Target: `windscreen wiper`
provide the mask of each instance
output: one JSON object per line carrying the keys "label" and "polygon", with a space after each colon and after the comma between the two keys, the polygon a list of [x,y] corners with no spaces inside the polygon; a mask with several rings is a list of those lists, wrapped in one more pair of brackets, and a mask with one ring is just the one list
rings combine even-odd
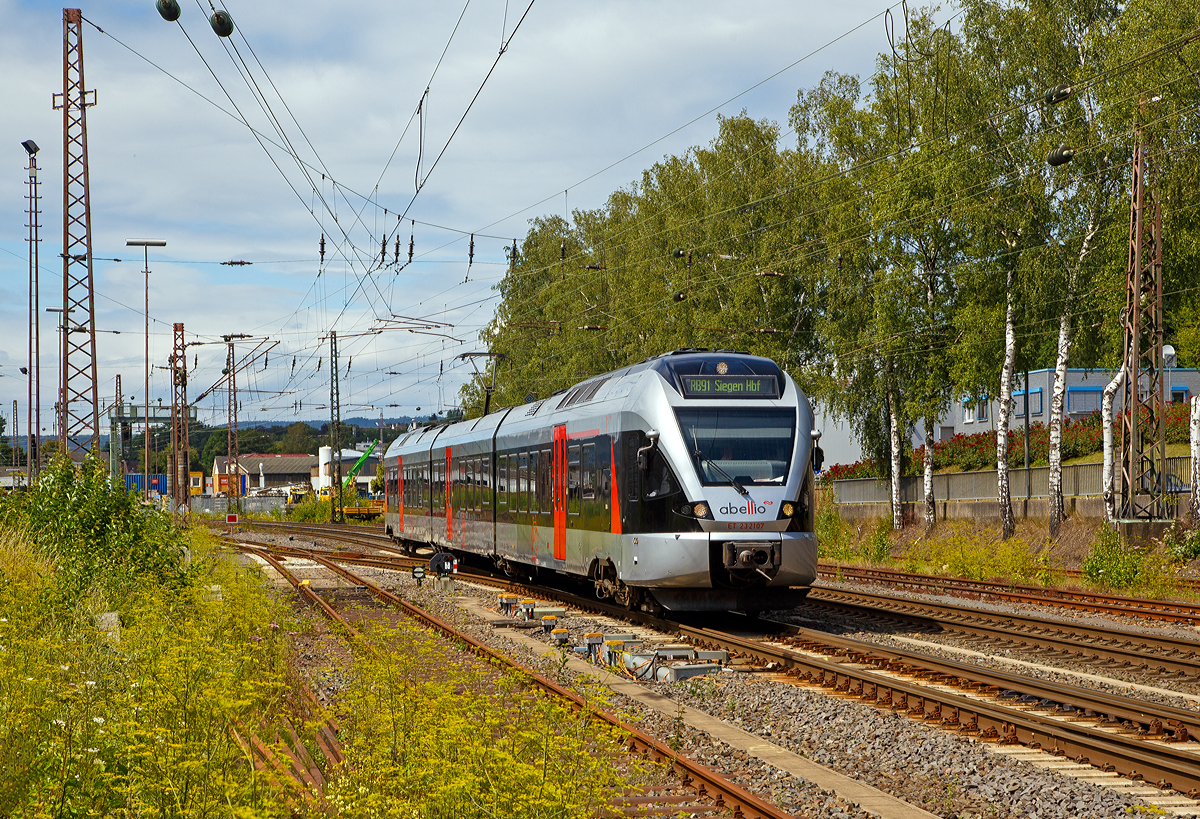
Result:
{"label": "windscreen wiper", "polygon": [[693,426],[692,431],[694,450],[694,454],[702,469],[704,464],[707,463],[715,470],[721,474],[726,480],[738,493],[744,497],[749,497],[749,492],[744,486],[719,466],[717,462],[710,459],[705,459],[701,454],[694,428]]}

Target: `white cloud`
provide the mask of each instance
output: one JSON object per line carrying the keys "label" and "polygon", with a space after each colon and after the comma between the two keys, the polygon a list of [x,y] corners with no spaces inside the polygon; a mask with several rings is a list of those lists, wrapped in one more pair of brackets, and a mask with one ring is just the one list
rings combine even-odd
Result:
{"label": "white cloud", "polygon": [[[476,264],[466,285],[465,238],[396,275],[385,272],[363,287],[333,249],[340,232],[292,161],[273,147],[271,153],[301,196],[294,195],[247,129],[89,25],[84,32],[87,84],[98,91],[98,105],[88,111],[94,254],[123,262],[96,262],[97,327],[122,332],[98,337],[101,395],[108,396],[118,371],[128,383],[142,384],[142,263],[125,238],[157,235],[169,244],[151,254],[151,356],[162,365],[170,351],[172,321],[210,339],[227,332],[255,332],[281,342],[268,369],[251,377],[259,390],[295,390],[284,397],[247,396],[243,419],[291,418],[293,403],[326,403],[328,360],[320,340],[336,319],[344,358],[356,357],[342,399],[349,404],[437,407],[439,363],[445,362],[440,399],[451,403],[467,372],[452,356],[473,346],[403,332],[353,338],[376,314],[443,315],[458,338],[471,338],[491,316],[490,285],[503,271],[503,240],[476,238]],[[528,17],[411,212],[418,219],[471,231],[519,211],[487,233],[520,239],[529,217],[563,211],[562,190],[690,120],[877,13],[885,3],[541,2]],[[462,5],[421,3],[231,2],[227,6],[334,178],[359,193],[371,193],[433,70]],[[25,401],[25,385],[15,367],[25,362],[24,138],[42,146],[42,302],[52,307],[61,291],[61,114],[50,109],[51,93],[61,90],[61,11],[44,3],[0,1],[0,202],[0,320],[8,330],[0,339],[0,406]],[[429,93],[424,165],[428,169],[488,70],[499,48],[505,3],[472,1]],[[153,0],[107,0],[82,10],[88,19],[223,107],[231,106],[181,31],[156,15]],[[867,72],[885,37],[875,23],[726,108],[783,123],[798,88],[813,84],[826,69]],[[378,253],[378,234],[411,199],[418,141],[413,127],[380,183],[377,199],[388,215],[369,207],[357,226],[353,214],[364,202],[314,178],[364,254]],[[716,126],[711,115],[569,193],[571,209],[596,207],[656,159],[711,140]],[[240,107],[259,129],[279,141],[194,2],[183,0],[183,24]],[[53,320],[42,323],[44,426],[50,423],[55,368]],[[202,366],[191,382],[194,394],[214,380],[225,359],[220,345],[194,348]],[[315,165],[317,160],[278,99],[271,105],[297,150]],[[417,225],[418,255],[453,241],[456,235]],[[317,242],[326,233],[328,270],[317,279]],[[292,355],[310,360],[302,380],[291,376]],[[526,4],[508,3],[508,33]],[[245,43],[234,37],[242,56],[263,79]],[[169,396],[160,370],[150,394]],[[256,262],[243,268],[214,264],[232,258]],[[407,254],[408,226],[403,226],[401,256]]]}

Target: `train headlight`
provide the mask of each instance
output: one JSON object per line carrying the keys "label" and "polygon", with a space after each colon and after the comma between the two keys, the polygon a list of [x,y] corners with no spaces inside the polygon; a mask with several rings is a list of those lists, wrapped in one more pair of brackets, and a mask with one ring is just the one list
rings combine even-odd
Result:
{"label": "train headlight", "polygon": [[785,517],[790,517],[794,514],[795,510],[794,504],[790,502],[785,502],[782,506],[782,512]]}
{"label": "train headlight", "polygon": [[696,517],[700,518],[707,517],[709,510],[705,503],[701,502],[696,504],[695,504],[692,511]]}

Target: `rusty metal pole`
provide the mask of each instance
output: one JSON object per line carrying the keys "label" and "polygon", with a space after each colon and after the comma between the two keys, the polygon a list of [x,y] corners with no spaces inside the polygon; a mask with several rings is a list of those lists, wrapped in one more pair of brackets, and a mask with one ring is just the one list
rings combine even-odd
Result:
{"label": "rusty metal pole", "polygon": [[1123,401],[1120,430],[1122,488],[1119,517],[1126,520],[1162,520],[1168,512],[1163,483],[1165,472],[1165,411],[1162,374],[1163,364],[1162,250],[1160,205],[1146,181],[1147,169],[1146,148],[1139,128],[1132,166],[1130,239],[1126,281],[1127,301],[1123,316],[1126,358],[1123,364]]}
{"label": "rusty metal pole", "polygon": [[[63,9],[63,94],[55,96],[54,108],[63,110],[63,326],[62,330],[59,426],[60,451],[67,455],[94,450],[99,436],[99,405],[97,375],[91,236],[91,218],[86,125],[86,109],[95,104],[95,91],[85,91],[82,39],[82,15],[80,9]],[[79,323],[73,327],[72,314],[79,316]]]}

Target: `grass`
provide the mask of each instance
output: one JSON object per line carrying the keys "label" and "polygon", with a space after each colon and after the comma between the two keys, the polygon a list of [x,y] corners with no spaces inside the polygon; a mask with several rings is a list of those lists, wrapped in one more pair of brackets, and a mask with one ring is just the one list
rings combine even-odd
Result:
{"label": "grass", "polygon": [[599,814],[612,791],[630,786],[619,767],[621,735],[526,684],[522,676],[496,669],[462,653],[416,625],[402,620],[392,623],[377,620],[366,625],[362,644],[356,645],[348,685],[335,707],[342,721],[347,764],[329,791],[326,807],[337,816],[463,818],[503,816],[536,819],[581,819]]}
{"label": "grass", "polygon": [[[1183,443],[1166,444],[1166,457],[1186,457],[1190,456],[1190,448],[1189,444]],[[1095,463],[1103,463],[1103,452],[1090,453],[1091,454],[1063,461],[1064,465],[1069,465]]]}
{"label": "grass", "polygon": [[279,711],[285,686],[278,609],[263,590],[261,575],[235,564],[202,533],[194,533],[187,542],[195,569],[205,582],[169,589],[148,582],[128,590],[116,611],[120,628],[110,632],[100,614],[112,604],[97,587],[68,604],[55,591],[55,568],[22,531],[7,527],[0,536],[0,767],[0,816],[122,816],[165,815],[195,817],[216,815],[271,816],[281,813],[274,795],[263,788],[229,730],[235,724],[253,725]]}

